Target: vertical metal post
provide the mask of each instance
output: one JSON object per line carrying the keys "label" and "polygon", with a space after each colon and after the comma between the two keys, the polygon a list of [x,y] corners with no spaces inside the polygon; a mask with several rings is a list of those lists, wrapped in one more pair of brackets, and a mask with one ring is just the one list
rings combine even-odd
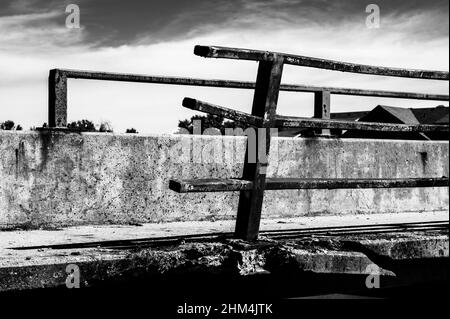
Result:
{"label": "vertical metal post", "polygon": [[[330,119],[330,92],[326,91],[323,91],[319,92],[315,92],[314,99],[314,118],[325,119]],[[327,136],[331,135],[330,129],[319,129],[314,132],[318,135],[327,135]]]}
{"label": "vertical metal post", "polygon": [[258,141],[256,147],[257,156],[256,157],[256,162],[253,163],[248,160],[250,158],[249,149],[255,149],[247,144],[247,147],[243,175],[243,179],[253,181],[253,186],[252,190],[240,192],[235,233],[236,238],[252,241],[258,238],[263,200],[265,187],[268,155],[270,150],[271,130],[274,124],[281,80],[283,68],[284,60],[273,53],[271,61],[260,61],[259,64],[252,109],[252,115],[264,118],[264,123],[258,131]]}
{"label": "vertical metal post", "polygon": [[61,71],[57,69],[52,69],[54,70],[50,70],[48,84],[48,123],[49,127],[67,127],[67,78],[65,74]]}

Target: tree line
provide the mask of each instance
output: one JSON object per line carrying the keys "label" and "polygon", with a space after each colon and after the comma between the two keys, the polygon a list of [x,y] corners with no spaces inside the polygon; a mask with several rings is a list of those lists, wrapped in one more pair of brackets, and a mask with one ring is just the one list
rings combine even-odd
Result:
{"label": "tree line", "polygon": [[[233,121],[225,120],[224,117],[209,114],[205,116],[195,115],[188,119],[183,120],[178,123],[179,133],[183,133],[187,131],[193,135],[194,121],[200,121],[202,129],[215,128],[219,130],[223,134],[225,134],[225,128],[231,128],[233,129],[239,126]],[[86,119],[80,120],[68,123],[67,127],[71,130],[82,132],[90,132],[113,133],[114,131],[110,123],[104,122],[97,126],[91,121]],[[22,131],[23,129],[20,124],[15,125],[14,121],[8,120],[4,122],[0,122],[0,130],[11,130]],[[138,131],[134,128],[128,128],[124,133],[138,133]],[[45,123],[41,126],[46,129],[49,125]],[[36,130],[36,127],[31,127],[30,130]],[[183,132],[179,129],[184,129],[184,132]]]}
{"label": "tree line", "polygon": [[0,125],[0,130],[11,130],[22,131],[23,129],[21,125],[15,125],[14,121],[8,120],[4,122],[1,122]]}
{"label": "tree line", "polygon": [[[113,133],[114,131],[110,123],[106,122],[102,122],[100,125],[96,126],[93,121],[88,120],[84,119],[82,120],[75,121],[68,123],[67,128],[71,130],[82,132],[94,132],[109,133]],[[12,120],[8,120],[4,122],[0,122],[0,130],[7,130],[12,131],[10,130],[22,131],[23,129],[21,125],[17,124],[17,126]],[[124,133],[138,133],[138,131],[134,128],[128,128]],[[45,123],[41,126],[44,128],[47,128],[49,124]],[[31,127],[30,130],[36,130],[36,127]]]}

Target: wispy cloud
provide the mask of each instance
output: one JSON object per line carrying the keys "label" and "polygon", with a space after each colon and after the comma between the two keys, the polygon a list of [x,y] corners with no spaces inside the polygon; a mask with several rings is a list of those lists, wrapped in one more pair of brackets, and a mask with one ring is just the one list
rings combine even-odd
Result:
{"label": "wispy cloud", "polygon": [[[412,68],[448,70],[448,57],[449,51],[447,1],[379,1],[382,15],[381,29],[367,29],[365,25],[365,5],[360,1],[263,0],[253,1],[236,0],[184,1],[138,1],[128,2],[93,0],[80,1],[82,30],[65,29],[65,7],[60,4],[56,7],[42,0],[27,0],[12,7],[10,3],[0,3],[0,100],[2,104],[0,120],[9,118],[22,123],[25,127],[42,124],[46,119],[46,81],[48,70],[55,67],[120,72],[245,80],[255,80],[256,62],[202,59],[191,54],[195,44],[207,44],[273,50],[361,63]],[[247,111],[251,104],[251,92],[247,91],[84,81],[69,81],[69,119],[89,118],[96,121],[109,120],[119,132],[132,125],[142,132],[174,132],[178,121],[193,114],[183,109],[180,104],[183,96],[191,96]],[[286,67],[283,82],[307,84],[443,93],[448,92],[448,83],[352,75],[304,68]],[[403,106],[435,106],[434,102],[338,97],[333,96],[333,111],[369,109],[379,103]],[[280,109],[284,114],[311,115],[311,95],[283,93],[280,99]]]}
{"label": "wispy cloud", "polygon": [[50,12],[25,14],[0,17],[0,45],[3,52],[13,52],[17,54],[30,52],[39,53],[46,53],[62,48],[66,49],[72,46],[78,46],[83,44],[84,36],[84,29],[69,29],[65,27],[64,20],[60,21],[54,21],[61,16],[61,12],[55,11],[48,11]]}

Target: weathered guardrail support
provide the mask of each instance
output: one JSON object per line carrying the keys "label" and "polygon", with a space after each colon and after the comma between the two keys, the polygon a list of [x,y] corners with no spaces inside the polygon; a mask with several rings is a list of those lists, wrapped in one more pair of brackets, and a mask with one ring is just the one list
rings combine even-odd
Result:
{"label": "weathered guardrail support", "polygon": [[[334,178],[319,179],[315,178],[266,178],[268,152],[270,148],[271,128],[305,128],[328,135],[331,129],[395,132],[449,132],[449,125],[420,125],[343,121],[330,119],[330,93],[369,96],[379,96],[399,98],[432,99],[436,98],[448,100],[448,95],[434,95],[413,93],[310,87],[302,91],[315,92],[314,118],[289,117],[277,115],[276,112],[279,90],[294,88],[280,83],[284,63],[287,64],[355,73],[435,80],[449,80],[449,73],[441,71],[413,70],[362,65],[273,52],[219,47],[196,46],[193,53],[202,57],[249,60],[258,61],[259,65],[256,86],[251,114],[236,111],[232,109],[189,98],[183,99],[183,106],[195,110],[221,116],[239,122],[245,122],[258,128],[257,159],[255,164],[249,160],[249,143],[247,147],[243,174],[242,178],[173,180],[169,181],[169,188],[180,193],[205,192],[240,191],[240,195],[235,232],[235,237],[246,240],[256,240],[258,236],[264,194],[264,190],[299,189],[379,188],[430,187],[448,187],[449,180],[446,176],[419,178],[360,178],[356,179]],[[265,144],[261,145],[261,137]]]}
{"label": "weathered guardrail support", "polygon": [[[330,119],[330,104],[331,96],[330,92],[326,91],[322,91],[318,92],[314,92],[314,118],[323,119]],[[327,136],[331,135],[331,134],[329,129],[320,129],[315,132],[315,133],[319,135],[323,135]]]}
{"label": "weathered guardrail support", "polygon": [[258,141],[256,147],[256,163],[253,163],[248,160],[250,156],[249,152],[252,148],[247,142],[246,159],[243,172],[243,179],[253,181],[251,191],[242,191],[239,200],[235,233],[237,237],[249,240],[253,240],[257,239],[260,223],[263,200],[263,195],[266,183],[266,176],[271,137],[271,129],[274,125],[280,86],[284,63],[283,59],[274,54],[270,61],[260,61],[258,71],[251,115],[265,119],[258,131]]}
{"label": "weathered guardrail support", "polygon": [[67,78],[66,74],[62,70],[54,69],[50,70],[48,82],[48,124],[50,128],[59,127],[67,127]]}

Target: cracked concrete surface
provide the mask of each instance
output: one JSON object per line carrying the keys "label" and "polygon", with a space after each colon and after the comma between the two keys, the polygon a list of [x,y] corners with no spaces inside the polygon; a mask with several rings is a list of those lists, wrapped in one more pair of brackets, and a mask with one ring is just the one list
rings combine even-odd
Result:
{"label": "cracked concrete surface", "polygon": [[[137,136],[101,133],[23,132],[1,132],[0,138],[0,229],[19,227],[33,229],[95,224],[126,224],[204,220],[233,220],[237,210],[239,192],[221,193],[178,194],[168,189],[169,179],[202,178],[232,178],[241,176],[245,151],[245,137],[165,135]],[[448,142],[433,142],[389,140],[328,139],[312,139],[274,138],[269,158],[268,177],[330,178],[435,177],[448,176]],[[405,213],[417,211],[436,211],[448,209],[448,188],[441,188],[305,190],[267,191],[262,215],[268,218],[278,218],[329,215],[353,215],[379,213]],[[193,148],[200,149],[201,159],[195,159]],[[428,154],[427,160],[423,161],[423,153]]]}
{"label": "cracked concrete surface", "polygon": [[[0,267],[0,291],[39,288],[64,287],[67,276],[65,267],[69,264],[79,265],[83,287],[90,287],[102,282],[122,281],[149,276],[173,276],[179,274],[199,273],[218,274],[224,276],[249,276],[257,274],[273,275],[286,273],[347,274],[371,275],[369,265],[378,264],[381,276],[393,277],[406,274],[402,268],[398,268],[396,263],[406,261],[410,262],[428,260],[448,260],[449,247],[447,230],[432,233],[422,232],[410,232],[401,235],[403,243],[407,243],[410,248],[401,253],[395,247],[394,242],[399,238],[397,233],[383,234],[383,238],[370,235],[346,236],[314,236],[306,238],[277,240],[261,238],[258,242],[252,243],[231,239],[197,242],[182,242],[178,244],[163,245],[150,248],[129,247],[121,248],[82,248],[60,249],[44,248],[18,251],[22,254],[27,254],[29,258]],[[415,277],[426,276],[427,268],[413,271]],[[439,246],[438,253],[433,252]]]}

